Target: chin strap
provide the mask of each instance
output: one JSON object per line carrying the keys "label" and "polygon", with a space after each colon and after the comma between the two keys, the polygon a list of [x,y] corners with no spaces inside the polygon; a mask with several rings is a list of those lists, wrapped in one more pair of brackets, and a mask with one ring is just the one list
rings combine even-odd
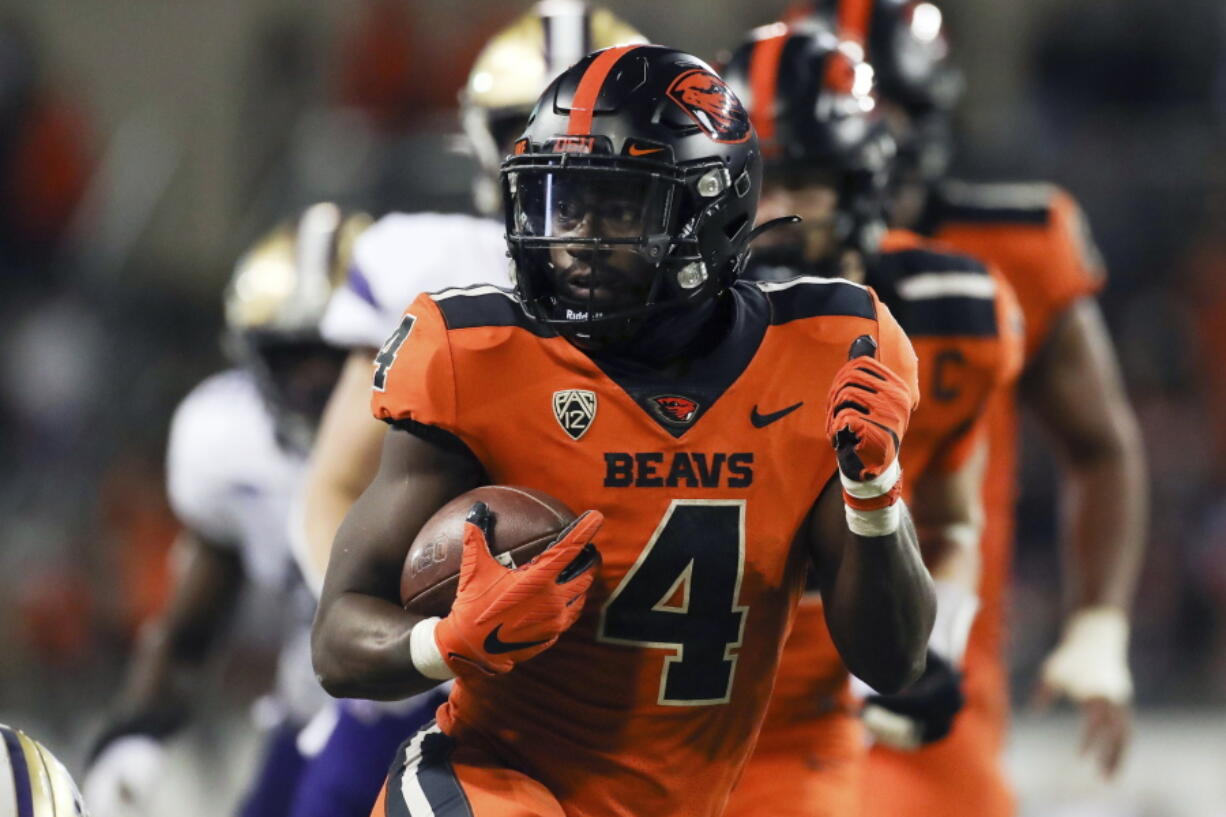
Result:
{"label": "chin strap", "polygon": [[763,234],[770,230],[787,225],[797,224],[802,222],[802,218],[797,215],[789,215],[772,219],[755,227],[748,236],[746,241],[747,245],[751,243]]}

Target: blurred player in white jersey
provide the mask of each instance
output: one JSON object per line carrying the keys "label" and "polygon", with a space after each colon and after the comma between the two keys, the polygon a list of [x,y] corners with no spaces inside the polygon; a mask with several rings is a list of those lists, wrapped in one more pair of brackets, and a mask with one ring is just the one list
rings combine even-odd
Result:
{"label": "blurred player in white jersey", "polygon": [[176,587],[164,613],[144,629],[116,707],[92,751],[84,788],[95,817],[141,813],[161,778],[166,739],[192,717],[190,702],[200,692],[201,671],[221,640],[244,585],[275,597],[287,615],[275,689],[262,764],[240,810],[250,817],[276,817],[287,814],[304,759],[297,748],[297,732],[327,702],[310,666],[308,632],[314,601],[302,583],[290,552],[287,521],[292,501],[300,484],[317,422],[343,363],[345,353],[323,343],[318,325],[332,293],[345,276],[355,236],[371,222],[364,214],[347,215],[332,204],[319,204],[267,235],[239,260],[225,300],[228,350],[238,365],[204,380],[180,403],[172,422],[167,458],[168,491],[174,511],[186,529],[176,544]]}
{"label": "blurred player in white jersey", "polygon": [[[418,292],[482,283],[511,285],[502,219],[438,213],[394,214],[381,218],[356,243],[353,268],[346,283],[334,296],[321,327],[328,342],[352,350],[327,409],[314,448],[296,532],[304,574],[318,593],[336,529],[353,502],[374,476],[387,427],[370,416],[372,361]],[[554,77],[595,49],[647,40],[611,13],[575,0],[544,0],[493,37],[478,56],[461,96],[461,123],[480,172],[473,179],[475,208],[486,215],[500,210],[499,165],[521,133],[540,93]],[[331,736],[306,773],[294,817],[334,817],[341,814],[368,815],[398,745],[421,725],[421,707],[413,704],[387,706],[345,701]]]}

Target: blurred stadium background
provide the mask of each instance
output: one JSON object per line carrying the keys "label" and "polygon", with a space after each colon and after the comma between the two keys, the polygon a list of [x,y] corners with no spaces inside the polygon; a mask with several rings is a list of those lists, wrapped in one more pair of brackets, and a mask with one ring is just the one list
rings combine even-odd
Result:
{"label": "blurred stadium background", "polygon": [[[171,408],[201,376],[222,367],[220,291],[239,251],[277,218],[324,197],[372,209],[466,209],[468,160],[456,151],[455,95],[481,42],[528,4],[487,0],[2,0],[0,9],[0,524],[0,719],[36,734],[77,770],[137,628],[162,602],[175,523],[165,504],[161,461]],[[1053,533],[1056,483],[1042,445],[1027,446],[1012,619],[1013,680],[1019,722],[1009,757],[1027,815],[1226,816],[1226,442],[1226,6],[1219,0],[1031,0],[1023,4],[947,0],[942,4],[969,87],[961,113],[957,174],[976,179],[1049,179],[1072,189],[1088,213],[1111,274],[1103,301],[1149,446],[1154,512],[1148,557],[1137,600],[1133,653],[1140,711],[1134,748],[1119,782],[1107,787],[1076,759],[1077,723],[1070,713],[1037,715],[1026,708],[1039,660],[1055,639],[1060,593]],[[222,814],[250,742],[250,708],[272,659],[267,610],[251,599],[238,644],[214,670],[222,683],[199,706],[208,716],[178,742],[171,814]],[[774,20],[784,0],[608,0],[606,5],[656,39],[713,59],[748,27]]]}

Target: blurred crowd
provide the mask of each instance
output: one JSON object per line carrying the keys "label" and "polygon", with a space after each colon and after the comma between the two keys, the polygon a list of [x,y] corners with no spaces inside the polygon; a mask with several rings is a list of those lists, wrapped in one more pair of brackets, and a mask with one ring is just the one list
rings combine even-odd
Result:
{"label": "blurred crowd", "polygon": [[[21,711],[28,728],[75,732],[74,713],[94,710],[107,695],[138,625],[163,603],[176,528],[164,495],[162,458],[170,412],[194,382],[224,364],[219,343],[221,283],[243,244],[288,212],[325,197],[372,211],[469,208],[468,158],[456,149],[455,96],[484,37],[520,10],[517,4],[472,3],[467,26],[444,37],[418,25],[411,0],[365,0],[340,26],[322,27],[298,16],[270,13],[239,56],[241,90],[231,138],[238,144],[225,244],[208,258],[149,246],[146,233],[190,158],[138,117],[112,128],[96,118],[88,84],[74,82],[71,66],[55,66],[55,32],[19,12],[0,22],[0,462],[0,651],[0,714]],[[977,83],[994,74],[969,0],[944,4],[970,85],[961,131],[972,135],[955,160],[956,174],[971,179],[1051,179],[1073,191],[1085,207],[1111,276],[1102,300],[1147,442],[1153,485],[1151,544],[1136,604],[1133,664],[1141,706],[1226,702],[1226,469],[1226,212],[1226,13],[1207,0],[1199,14],[1173,15],[1163,2],[1041,3],[1023,52],[1024,73],[1005,99]],[[1058,503],[1051,464],[1042,445],[1026,446],[1012,633],[1016,689],[1028,689],[1041,656],[1054,640],[1060,603],[1054,534]],[[725,42],[707,42],[707,57],[780,10],[766,3],[762,9],[728,9]],[[254,626],[245,663],[268,651]],[[650,33],[652,21],[608,3]],[[251,687],[235,672],[236,695]]]}

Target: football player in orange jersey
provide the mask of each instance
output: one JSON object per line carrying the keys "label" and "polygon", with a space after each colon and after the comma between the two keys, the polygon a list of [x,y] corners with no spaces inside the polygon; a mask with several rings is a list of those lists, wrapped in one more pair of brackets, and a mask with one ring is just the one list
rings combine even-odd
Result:
{"label": "football player in orange jersey", "polygon": [[[804,275],[842,275],[870,285],[897,317],[918,352],[922,398],[900,455],[922,549],[937,586],[938,610],[927,671],[920,681],[897,695],[869,697],[863,716],[894,743],[913,747],[943,739],[962,703],[959,666],[977,606],[979,537],[983,518],[981,495],[986,449],[985,407],[1019,372],[1022,345],[1016,300],[1001,275],[978,261],[901,230],[885,235],[885,206],[894,146],[871,95],[872,71],[830,27],[816,20],[759,28],[733,55],[724,75],[746,105],[759,135],[767,165],[760,213],[764,219],[796,212],[804,221],[763,236],[747,274],[761,280],[785,280]],[[771,705],[759,743],[730,804],[728,817],[832,817],[856,813],[865,752],[863,734],[848,692],[848,675],[829,643],[818,593],[805,597],[785,651]]]}
{"label": "football player in orange jersey", "polygon": [[1008,714],[1007,674],[1003,663],[1005,594],[1011,558],[1015,491],[1016,406],[1019,401],[1033,411],[1055,448],[1062,474],[1061,544],[1064,552],[1067,617],[1060,642],[1041,668],[1041,698],[1068,697],[1080,705],[1085,715],[1085,745],[1107,775],[1117,768],[1128,739],[1132,686],[1127,663],[1128,609],[1141,563],[1148,512],[1145,463],[1139,429],[1121,383],[1113,347],[1093,296],[1102,286],[1104,272],[1076,203],[1066,192],[1046,184],[995,185],[969,184],[946,179],[950,147],[949,113],[961,89],[961,78],[951,64],[940,10],[929,1],[873,0],[870,19],[859,0],[837,0],[841,20],[870,20],[862,39],[877,70],[883,105],[901,150],[891,220],[996,264],[1016,291],[1025,322],[1025,363],[1016,391],[997,400],[991,410],[979,612],[967,649],[967,707],[948,740],[908,755],[877,746],[871,754],[865,813],[868,817],[930,814],[1002,817],[1015,810],[1000,762]]}
{"label": "football player in orange jersey", "polygon": [[[396,699],[453,676],[457,682],[434,727],[418,733],[400,751],[375,814],[583,817],[717,817],[758,732],[787,625],[812,562],[827,602],[827,622],[844,661],[871,683],[896,691],[919,675],[934,611],[932,592],[900,494],[897,452],[917,397],[914,351],[895,321],[871,291],[847,282],[811,279],[778,285],[737,282],[753,234],[761,171],[756,137],[740,102],[705,62],[665,47],[632,45],[594,52],[561,75],[546,90],[503,173],[507,234],[516,273],[514,292],[484,285],[418,297],[376,360],[373,411],[390,423],[378,475],[344,520],[333,549],[314,632],[316,670],[332,693]],[[399,579],[409,544],[432,512],[460,493],[484,482],[527,485],[587,511],[546,555],[514,569],[495,566],[485,549],[490,517],[481,505],[470,513],[458,597],[448,617],[420,620],[399,605]]]}
{"label": "football player in orange jersey", "polygon": [[[579,0],[540,0],[490,38],[474,62],[460,97],[461,124],[480,171],[474,174],[474,207],[483,217],[451,213],[392,213],[382,217],[357,240],[347,284],[334,294],[320,327],[325,340],[351,351],[323,417],[297,507],[299,562],[312,589],[319,594],[333,539],[345,513],[375,475],[386,425],[369,414],[372,359],[418,293],[478,283],[510,285],[503,219],[490,217],[501,211],[500,163],[523,130],[540,91],[556,76],[591,50],[648,39],[608,10]],[[378,704],[368,701],[340,701],[335,708],[335,724],[301,785],[298,801],[311,807],[291,817],[338,817],[355,807],[368,814],[397,746],[419,726],[419,707],[431,714],[438,705],[427,700]],[[318,718],[308,734],[320,735]]]}

